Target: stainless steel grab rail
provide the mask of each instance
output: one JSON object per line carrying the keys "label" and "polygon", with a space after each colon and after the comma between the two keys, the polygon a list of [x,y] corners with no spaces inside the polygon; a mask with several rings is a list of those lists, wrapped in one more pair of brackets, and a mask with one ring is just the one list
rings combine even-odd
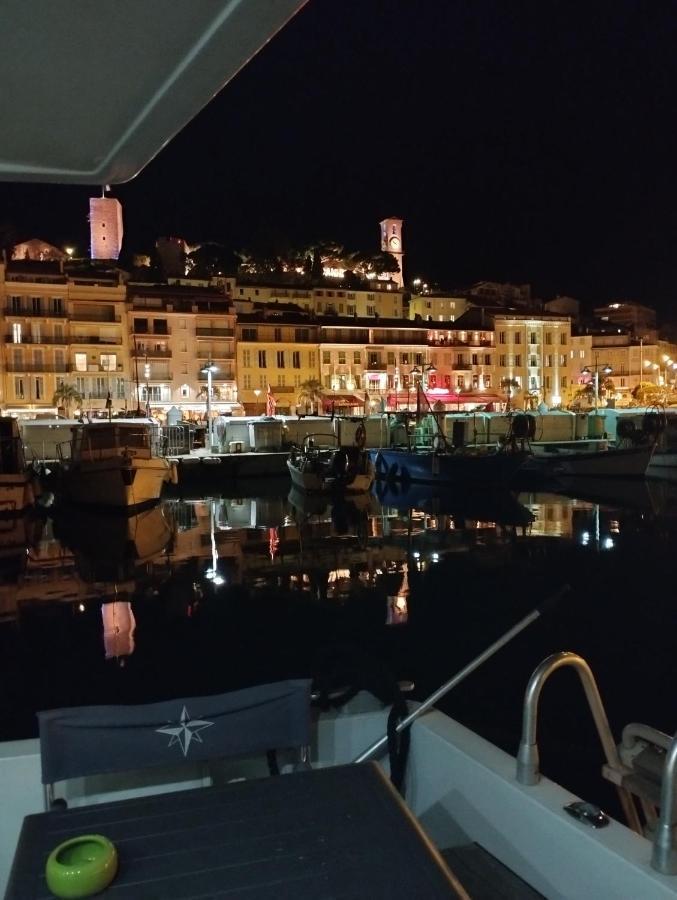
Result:
{"label": "stainless steel grab rail", "polygon": [[669,748],[664,766],[661,788],[660,813],[655,836],[651,861],[652,867],[663,874],[670,875],[677,875],[677,852],[674,847],[673,836],[675,828],[675,781],[677,766],[677,735],[675,735]]}
{"label": "stainless steel grab rail", "polygon": [[[523,785],[536,785],[540,779],[537,739],[538,705],[542,689],[549,676],[559,668],[570,666],[575,669],[582,684],[609,767],[619,772],[626,771],[620,759],[593,674],[585,660],[577,654],[565,651],[548,656],[534,671],[528,683],[524,698],[522,734],[517,757],[516,779]],[[638,814],[629,792],[621,786],[617,786],[619,797],[629,826],[638,833],[643,834]]]}

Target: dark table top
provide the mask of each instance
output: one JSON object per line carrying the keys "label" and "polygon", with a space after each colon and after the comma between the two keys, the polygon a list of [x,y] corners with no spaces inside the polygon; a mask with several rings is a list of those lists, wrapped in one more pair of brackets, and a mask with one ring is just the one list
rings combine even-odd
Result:
{"label": "dark table top", "polygon": [[308,771],[282,776],[33,815],[25,817],[5,900],[34,900],[51,897],[44,877],[47,856],[59,843],[78,835],[97,833],[107,836],[118,848],[120,870],[105,894],[121,900],[147,900],[225,897],[328,900],[332,898],[408,900],[466,896],[377,765],[369,763]]}

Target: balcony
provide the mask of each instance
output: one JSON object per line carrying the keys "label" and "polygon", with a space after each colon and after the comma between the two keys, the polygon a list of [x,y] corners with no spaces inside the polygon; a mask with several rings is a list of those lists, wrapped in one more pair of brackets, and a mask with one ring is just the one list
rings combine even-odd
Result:
{"label": "balcony", "polygon": [[[214,373],[212,373],[212,381],[216,382],[223,381],[230,381],[234,380],[234,370],[229,370],[227,369],[223,370],[219,369]],[[199,371],[197,377],[199,382],[207,382],[208,378],[207,373]]]}
{"label": "balcony", "polygon": [[64,336],[57,338],[52,336],[44,335],[38,338],[31,335],[22,335],[21,340],[15,342],[13,334],[9,333],[4,336],[4,341],[9,344],[19,347],[23,345],[58,345],[65,346],[70,342]]}
{"label": "balcony", "polygon": [[5,309],[5,315],[11,317],[51,318],[61,319],[65,319],[67,315],[65,310],[59,311],[48,309],[35,310],[31,308],[16,308],[8,305]]}
{"label": "balcony", "polygon": [[167,337],[171,334],[171,330],[168,326],[163,330],[159,330],[152,328],[149,326],[139,326],[133,325],[131,329],[131,335]]}
{"label": "balcony", "polygon": [[76,322],[88,322],[106,324],[110,324],[121,323],[121,316],[112,314],[99,314],[94,312],[88,313],[77,312],[70,315],[70,320]]}
{"label": "balcony", "polygon": [[202,360],[206,362],[210,360],[219,361],[224,361],[235,362],[235,355],[224,350],[216,350],[209,354],[202,351],[198,352],[197,357],[198,360]]}
{"label": "balcony", "polygon": [[196,327],[196,338],[204,338],[219,337],[230,338],[234,338],[234,328],[204,328]]}
{"label": "balcony", "polygon": [[122,345],[122,336],[103,338],[97,335],[86,335],[84,336],[71,336],[70,340],[70,344],[87,345],[120,346]]}
{"label": "balcony", "polygon": [[68,373],[74,373],[78,375],[83,375],[94,373],[103,373],[109,375],[121,374],[124,370],[124,366],[121,364],[117,364],[116,368],[108,368],[101,364],[88,364],[85,369],[79,367],[74,363],[68,363]]}
{"label": "balcony", "polygon": [[172,357],[172,351],[167,349],[163,350],[157,349],[143,349],[137,348],[131,350],[131,355],[133,358],[146,359],[144,358],[153,359],[168,359]]}
{"label": "balcony", "polygon": [[470,348],[474,347],[489,348],[494,349],[495,345],[493,341],[487,340],[470,340],[462,341],[458,339],[451,339],[441,338],[436,340],[431,340],[428,342],[429,346],[440,347],[465,347]]}
{"label": "balcony", "polygon": [[12,362],[6,366],[6,371],[10,373],[28,374],[29,373],[56,373],[67,374],[68,368],[65,363],[59,363],[47,362],[39,364],[35,363],[26,364],[24,365]]}

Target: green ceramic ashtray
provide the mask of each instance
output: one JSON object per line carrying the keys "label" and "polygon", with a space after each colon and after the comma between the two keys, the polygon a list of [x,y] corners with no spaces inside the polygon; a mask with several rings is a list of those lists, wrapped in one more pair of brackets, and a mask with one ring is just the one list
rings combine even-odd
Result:
{"label": "green ceramic ashtray", "polygon": [[46,865],[46,875],[47,885],[54,895],[65,900],[75,900],[93,895],[105,889],[115,877],[118,865],[117,850],[111,841],[102,835],[92,834],[75,837],[59,845],[51,852]]}

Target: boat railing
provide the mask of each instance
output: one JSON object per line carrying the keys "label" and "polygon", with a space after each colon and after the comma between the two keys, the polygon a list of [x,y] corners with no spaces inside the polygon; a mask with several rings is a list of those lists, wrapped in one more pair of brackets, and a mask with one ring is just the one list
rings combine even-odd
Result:
{"label": "boat railing", "polygon": [[558,669],[565,667],[573,667],[582,684],[605,755],[608,769],[619,775],[616,785],[620,801],[629,826],[639,834],[643,833],[637,810],[633,802],[630,792],[621,784],[622,776],[630,771],[623,764],[620,758],[597,685],[591,670],[585,660],[577,654],[564,651],[549,656],[534,670],[526,688],[523,705],[522,734],[517,757],[516,779],[522,784],[532,786],[540,781],[539,758],[537,740],[538,706],[542,689],[548,678]]}

